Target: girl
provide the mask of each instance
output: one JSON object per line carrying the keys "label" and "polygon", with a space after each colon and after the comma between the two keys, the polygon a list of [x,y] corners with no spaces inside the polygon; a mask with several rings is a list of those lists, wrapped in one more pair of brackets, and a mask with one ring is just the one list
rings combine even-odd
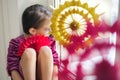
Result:
{"label": "girl", "polygon": [[[11,76],[12,80],[55,80],[57,79],[56,75],[58,72],[58,67],[57,67],[59,63],[58,59],[58,55],[55,50],[55,42],[52,36],[53,35],[49,35],[49,41],[45,41],[47,40],[47,37],[39,37],[41,41],[41,42],[37,44],[39,44],[39,48],[37,52],[36,49],[35,49],[29,46],[28,48],[28,45],[26,49],[24,46],[24,50],[22,53],[18,50],[22,50],[20,49],[20,45],[22,47],[24,44],[24,42],[31,39],[31,42],[33,39],[31,38],[38,38],[33,36],[41,35],[45,36],[48,32],[49,31],[51,22],[50,21],[51,14],[44,6],[37,4],[36,4],[27,8],[24,12],[22,16],[22,21],[24,34],[23,34],[16,38],[11,40],[9,45],[7,59],[7,70],[9,75]],[[43,42],[49,42],[50,40],[50,45]]]}

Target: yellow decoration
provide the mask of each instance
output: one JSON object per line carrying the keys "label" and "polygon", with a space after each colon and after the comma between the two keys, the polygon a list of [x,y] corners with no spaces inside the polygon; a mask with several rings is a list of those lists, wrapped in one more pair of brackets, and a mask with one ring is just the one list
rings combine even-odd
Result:
{"label": "yellow decoration", "polygon": [[72,35],[75,35],[80,36],[84,34],[87,26],[87,21],[89,21],[93,23],[93,25],[97,25],[99,21],[99,15],[95,13],[95,10],[97,6],[93,7],[89,7],[88,3],[84,3],[82,4],[80,0],[66,0],[66,2],[62,5],[63,4],[59,5],[59,8],[55,9],[52,15],[51,22],[52,20],[51,30],[52,28],[52,33],[56,40],[58,40],[60,44],[64,45],[64,46],[69,44],[71,42],[70,39]]}

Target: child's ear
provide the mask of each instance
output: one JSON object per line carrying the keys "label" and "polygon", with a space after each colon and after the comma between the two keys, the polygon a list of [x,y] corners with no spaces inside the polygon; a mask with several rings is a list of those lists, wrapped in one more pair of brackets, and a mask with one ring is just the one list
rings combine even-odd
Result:
{"label": "child's ear", "polygon": [[29,32],[31,35],[36,35],[37,31],[35,28],[31,28],[30,27]]}

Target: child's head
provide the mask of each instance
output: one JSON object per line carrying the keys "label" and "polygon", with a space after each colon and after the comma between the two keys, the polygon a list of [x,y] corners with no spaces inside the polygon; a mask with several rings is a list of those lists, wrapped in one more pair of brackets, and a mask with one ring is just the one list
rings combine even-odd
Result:
{"label": "child's head", "polygon": [[25,34],[36,35],[45,35],[48,31],[50,27],[51,22],[50,21],[51,14],[49,10],[48,12],[48,8],[47,10],[44,6],[38,4],[34,4],[36,5],[33,5],[29,7],[26,9],[25,10],[23,13],[22,18],[23,30]]}

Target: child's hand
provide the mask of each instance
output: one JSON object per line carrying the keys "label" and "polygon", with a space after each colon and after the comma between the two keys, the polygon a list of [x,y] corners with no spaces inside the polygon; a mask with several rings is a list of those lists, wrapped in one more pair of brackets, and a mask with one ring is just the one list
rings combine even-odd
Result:
{"label": "child's hand", "polygon": [[52,80],[58,80],[58,66],[56,65],[54,65],[53,69],[53,73]]}
{"label": "child's hand", "polygon": [[20,75],[16,70],[13,70],[11,73],[12,80],[23,80]]}

